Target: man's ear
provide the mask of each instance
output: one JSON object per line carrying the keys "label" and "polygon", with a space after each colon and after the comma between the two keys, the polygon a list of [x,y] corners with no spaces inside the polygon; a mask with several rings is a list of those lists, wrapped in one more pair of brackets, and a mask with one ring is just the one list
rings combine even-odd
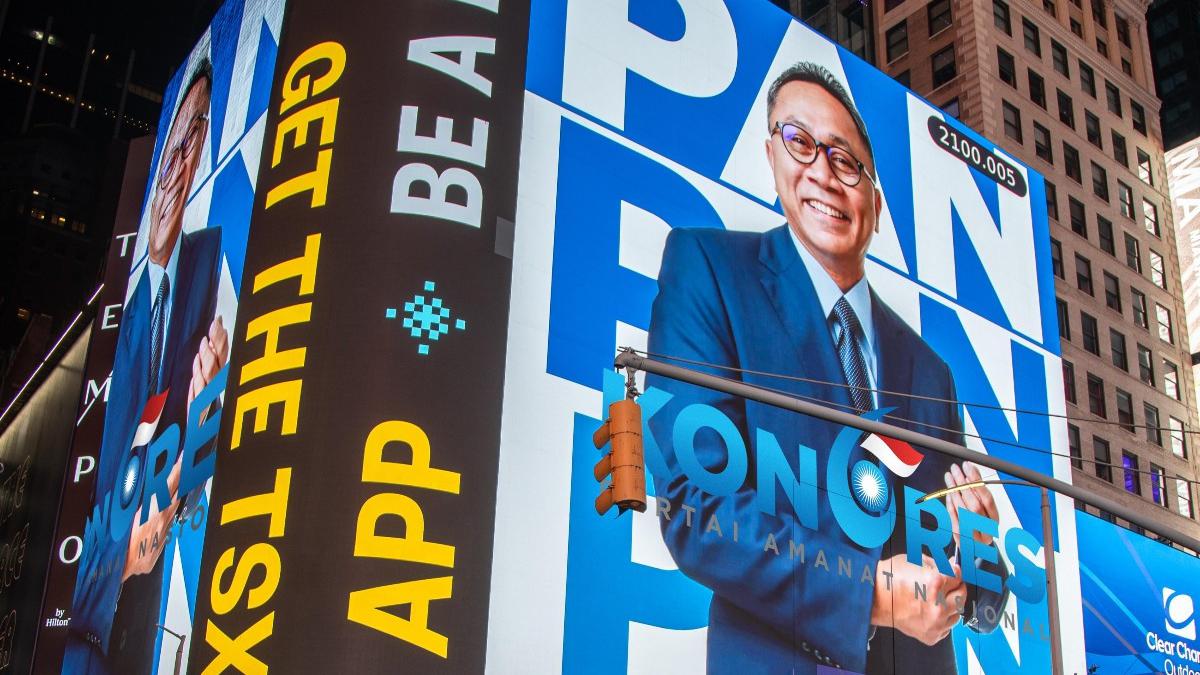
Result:
{"label": "man's ear", "polygon": [[764,145],[769,165],[773,168],[774,162],[773,157],[772,136],[769,135],[764,141]]}
{"label": "man's ear", "polygon": [[876,221],[874,230],[877,235],[880,229],[880,221],[882,213],[882,191],[878,188],[874,188],[874,194]]}

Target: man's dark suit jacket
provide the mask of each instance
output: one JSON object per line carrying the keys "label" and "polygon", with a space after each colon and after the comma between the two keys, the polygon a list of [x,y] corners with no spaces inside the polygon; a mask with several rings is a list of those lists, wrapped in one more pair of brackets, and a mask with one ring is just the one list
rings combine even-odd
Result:
{"label": "man's dark suit jacket", "polygon": [[[666,544],[682,572],[713,590],[708,637],[709,673],[815,673],[818,665],[834,665],[860,672],[954,673],[957,667],[949,638],[930,648],[890,628],[871,629],[874,585],[859,581],[864,565],[874,572],[878,560],[905,552],[903,499],[896,499],[899,487],[889,474],[898,519],[891,539],[884,546],[865,550],[850,540],[837,524],[825,493],[826,455],[841,427],[753,401],[651,375],[646,383],[675,395],[665,408],[649,419],[650,427],[665,456],[671,475],[654,477],[657,497],[670,499],[674,518],[660,520]],[[712,369],[705,370],[815,400],[849,406],[847,390],[821,382],[846,382],[815,290],[785,225],[763,234],[706,229],[674,229],[667,239],[649,331],[649,352],[751,370],[807,378],[806,382]],[[673,451],[671,425],[681,409],[696,402],[718,407],[739,428],[750,451],[747,481],[735,494],[719,497],[702,492],[683,473]],[[872,293],[878,389],[954,401],[955,389],[949,368],[905,322]],[[756,504],[755,428],[773,432],[795,473],[800,444],[817,450],[818,530],[801,527],[782,489],[777,494],[776,517],[762,513]],[[880,394],[878,403],[906,427],[961,444],[961,422],[957,404]],[[951,462],[936,453],[926,451],[924,461],[905,484],[923,493],[940,487]],[[694,442],[698,462],[714,471],[722,469],[728,456],[719,438],[700,433]],[[788,540],[805,545],[807,562],[789,559]],[[702,532],[713,515],[726,530],[723,538]],[[853,560],[854,579],[838,575],[838,557]],[[697,508],[690,529],[678,509],[685,504]],[[776,537],[781,555],[763,551],[769,533]],[[999,609],[1004,597],[986,593],[978,599]],[[812,566],[819,549],[828,557],[829,569]],[[741,530],[736,542],[727,530],[735,520]],[[976,631],[995,628],[975,621]]]}
{"label": "man's dark suit jacket", "polygon": [[[152,650],[155,639],[153,627],[159,616],[162,569],[161,560],[152,573],[131,577],[125,586],[137,585],[139,597],[130,597],[130,588],[122,589],[121,579],[130,535],[127,531],[115,541],[108,535],[86,539],[80,560],[70,623],[71,642],[64,672],[106,673],[108,668],[99,664],[94,649],[109,655],[121,644],[133,641]],[[182,235],[172,294],[173,302],[163,355],[162,388],[169,391],[155,436],[174,424],[179,424],[181,440],[185,432],[187,402],[193,360],[215,314],[221,262],[221,229],[208,228]],[[123,314],[111,381],[92,503],[102,506],[108,498],[119,499],[121,470],[130,454],[134,435],[148,398],[154,394],[149,388],[150,330],[152,295],[148,269],[143,269]],[[146,614],[135,623],[150,625],[151,632],[144,635],[112,636],[119,597],[122,605],[136,605],[138,614]],[[84,666],[78,670],[68,670],[72,658],[83,658]]]}

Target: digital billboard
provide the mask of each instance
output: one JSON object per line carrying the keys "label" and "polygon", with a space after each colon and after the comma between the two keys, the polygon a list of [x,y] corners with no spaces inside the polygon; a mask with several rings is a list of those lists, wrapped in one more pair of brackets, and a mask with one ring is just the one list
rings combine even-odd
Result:
{"label": "digital billboard", "polygon": [[1195,599],[1200,592],[1195,572],[1195,557],[1086,513],[1079,513],[1077,526],[1080,540],[1079,557],[1084,615],[1083,625],[1088,673],[1099,675],[1135,672],[1183,675],[1200,672],[1200,644],[1196,634]]}
{"label": "digital billboard", "polygon": [[[155,621],[188,639],[188,672],[556,672],[1042,673],[1050,670],[1050,635],[1038,489],[979,487],[919,503],[926,492],[996,475],[920,448],[659,377],[637,376],[650,501],[646,512],[596,515],[593,432],[627,387],[612,363],[619,347],[909,428],[1070,480],[1044,181],[1020,161],[764,0],[342,1],[291,0],[285,21],[281,5],[228,4],[172,86],[131,272],[122,332],[141,335],[118,353],[111,390],[103,452],[70,631],[83,637],[63,672],[144,672],[148,660],[165,669],[175,642],[154,632]],[[172,239],[158,223],[179,217],[184,241],[220,238],[196,305],[156,320],[151,295],[182,269],[152,265]],[[1074,509],[1055,500],[1058,588],[1067,672],[1084,668]],[[156,349],[180,355],[166,394],[149,395]],[[206,53],[214,65],[208,102],[191,86]],[[172,345],[172,329],[184,319],[197,344]]]}
{"label": "digital billboard", "polygon": [[[767,2],[534,2],[530,28],[488,642],[488,667],[494,672],[1049,672],[1050,663],[1038,489],[981,488],[918,505],[921,494],[975,477],[975,469],[924,450],[655,375],[639,382],[651,498],[646,512],[596,517],[593,432],[625,388],[611,361],[622,345],[648,351],[650,357],[765,387],[942,438],[1069,480],[1062,421],[1063,401],[1043,180],[1013,157]],[[1058,569],[1070,673],[1079,650],[1076,573],[1067,559]],[[1071,508],[1056,513],[1060,548],[1074,547]]]}
{"label": "digital billboard", "polygon": [[167,87],[136,233],[117,231],[118,305],[105,309],[100,321],[117,333],[111,376],[102,385],[103,430],[97,446],[78,449],[75,480],[68,484],[69,499],[86,502],[85,519],[64,510],[59,533],[66,564],[73,565],[74,575],[57,575],[59,587],[74,587],[65,606],[58,606],[45,631],[64,635],[48,641],[61,651],[39,657],[37,667],[46,672],[88,673],[173,673],[180,641],[189,639],[206,524],[213,454],[212,441],[222,415],[221,398],[230,350],[228,335],[238,324],[237,305],[266,110],[283,16],[282,0],[229,0],[218,9],[215,18]]}

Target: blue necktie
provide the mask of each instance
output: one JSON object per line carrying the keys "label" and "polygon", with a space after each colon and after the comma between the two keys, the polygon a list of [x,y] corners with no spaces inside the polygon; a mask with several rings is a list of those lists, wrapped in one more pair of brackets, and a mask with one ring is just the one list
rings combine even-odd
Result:
{"label": "blue necktie", "polygon": [[874,409],[865,360],[858,346],[859,339],[864,333],[858,318],[848,301],[843,295],[835,304],[830,317],[831,321],[835,321],[841,329],[838,333],[835,345],[846,381],[849,386],[850,401],[860,413]]}
{"label": "blue necktie", "polygon": [[165,327],[165,313],[166,303],[170,290],[170,284],[168,276],[164,273],[152,308],[151,327],[151,357],[148,386],[151,393],[156,394],[162,389],[160,380],[161,372],[163,343]]}

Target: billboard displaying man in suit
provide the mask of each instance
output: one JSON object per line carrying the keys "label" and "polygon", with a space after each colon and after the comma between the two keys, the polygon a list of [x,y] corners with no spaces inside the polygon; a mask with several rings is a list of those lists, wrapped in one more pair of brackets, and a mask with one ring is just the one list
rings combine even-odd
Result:
{"label": "billboard displaying man in suit", "polygon": [[[163,553],[183,503],[179,491],[181,453],[151,454],[153,436],[173,425],[185,430],[188,411],[197,394],[215,377],[228,359],[228,334],[216,310],[221,260],[221,229],[214,226],[183,234],[184,210],[194,184],[209,127],[212,84],[212,65],[205,59],[195,66],[171,125],[158,168],[151,202],[146,263],[133,281],[134,288],[124,314],[115,360],[96,481],[96,503],[108,502],[110,536],[91,537],[81,558],[67,655],[66,672],[145,673],[152,667],[163,586]],[[149,478],[166,473],[169,499],[163,503],[154,494],[144,509],[142,496]],[[131,512],[128,525],[115,515],[118,511]]]}
{"label": "billboard displaying man in suit", "polygon": [[[726,366],[759,373],[742,379],[859,413],[881,409],[911,429],[962,444],[962,427],[952,374],[943,359],[873,291],[865,274],[865,255],[878,228],[882,199],[867,129],[842,83],[819,64],[799,63],[782,72],[769,89],[766,152],[786,224],[761,234],[710,229],[673,229],[667,240],[649,329],[649,351],[719,367]],[[791,519],[760,512],[752,479],[728,497],[707,495],[681,469],[670,426],[682,409],[699,402],[720,409],[752,443],[755,429],[771,429],[783,448],[817,448],[817,476],[825,473],[827,457],[820,450],[833,446],[841,426],[653,375],[647,383],[674,396],[650,421],[671,472],[655,478],[658,496],[678,504],[700,504],[696,518],[739,524],[742,536],[697,538],[682,518],[662,518],[665,541],[681,570],[713,590],[708,638],[709,672],[734,672],[768,663],[767,671],[825,665],[872,673],[892,672],[899,662],[909,671],[956,672],[955,654],[947,635],[962,618],[978,632],[994,629],[998,614],[960,616],[964,608],[974,607],[956,563],[953,577],[940,572],[926,553],[923,566],[909,563],[900,527],[883,546],[864,550],[834,526],[809,531]],[[875,584],[830,584],[824,573],[784,556],[760,555],[767,535],[857,561],[852,569],[875,569]],[[978,471],[929,452],[905,482],[922,493],[979,478]],[[715,471],[726,463],[727,449],[720,438],[697,436],[692,450],[701,465]],[[995,520],[995,502],[985,487],[953,495],[951,503]],[[905,591],[916,583],[947,601],[933,604]],[[976,600],[998,610],[1003,597],[986,591]],[[834,522],[828,502],[823,499],[818,521]],[[855,489],[855,500],[870,511],[872,496]],[[748,475],[757,475],[752,451]],[[897,518],[903,523],[903,500]]]}

